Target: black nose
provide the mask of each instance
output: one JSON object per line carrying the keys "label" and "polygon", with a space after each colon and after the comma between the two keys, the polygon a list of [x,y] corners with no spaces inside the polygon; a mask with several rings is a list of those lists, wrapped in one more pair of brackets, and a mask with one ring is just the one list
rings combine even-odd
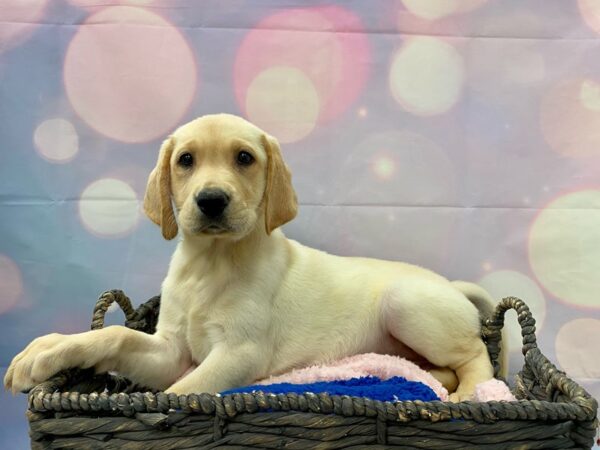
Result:
{"label": "black nose", "polygon": [[228,195],[220,189],[210,188],[201,191],[196,198],[196,202],[202,213],[211,218],[215,218],[221,215],[227,206],[230,199]]}

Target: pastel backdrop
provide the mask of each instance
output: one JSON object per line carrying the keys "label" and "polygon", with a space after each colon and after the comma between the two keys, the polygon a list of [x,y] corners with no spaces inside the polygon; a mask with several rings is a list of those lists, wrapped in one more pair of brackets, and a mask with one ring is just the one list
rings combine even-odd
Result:
{"label": "pastel backdrop", "polygon": [[[530,305],[538,322],[538,336],[544,353],[596,395],[600,396],[600,15],[600,1],[524,0],[281,1],[211,0],[198,2],[175,0],[3,0],[0,13],[0,376],[14,355],[36,336],[52,332],[72,333],[87,330],[95,298],[105,289],[123,288],[136,304],[157,293],[175,243],[163,241],[157,228],[140,211],[147,176],[153,166],[161,140],[180,124],[205,113],[226,112],[242,115],[279,138],[301,203],[298,218],[284,228],[287,235],[309,245],[342,255],[359,255],[401,260],[429,267],[451,278],[478,281],[496,297],[517,295]],[[0,448],[27,448],[24,396],[14,397],[1,393]],[[513,316],[509,319],[512,373],[520,369],[519,336]],[[123,319],[116,311],[109,320],[117,324]]]}

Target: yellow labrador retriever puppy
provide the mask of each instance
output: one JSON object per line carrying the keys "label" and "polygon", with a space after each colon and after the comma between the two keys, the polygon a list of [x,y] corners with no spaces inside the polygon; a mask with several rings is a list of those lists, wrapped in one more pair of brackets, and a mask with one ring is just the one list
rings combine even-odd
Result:
{"label": "yellow labrador retriever puppy", "polygon": [[[28,389],[63,369],[77,367],[116,371],[143,385],[179,394],[222,391],[297,368],[367,352],[401,355],[425,364],[445,386],[454,391],[453,400],[469,399],[476,384],[492,378],[492,366],[480,334],[480,315],[489,315],[494,305],[485,291],[474,284],[450,281],[428,270],[404,263],[334,256],[287,239],[278,227],[296,217],[297,203],[290,176],[275,139],[242,118],[223,114],[202,117],[179,128],[163,143],[156,167],[149,177],[144,207],[149,218],[161,227],[164,238],[172,239],[180,232],[181,236],[162,287],[161,308],[156,333],[152,336],[117,325],[73,335],[52,334],[38,338],[13,359],[5,377],[5,386],[15,391]],[[192,364],[199,367],[181,377]]]}

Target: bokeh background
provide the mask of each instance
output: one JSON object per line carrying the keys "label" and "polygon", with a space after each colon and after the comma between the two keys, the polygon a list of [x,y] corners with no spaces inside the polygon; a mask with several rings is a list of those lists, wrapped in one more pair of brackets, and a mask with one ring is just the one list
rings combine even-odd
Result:
{"label": "bokeh background", "polygon": [[[154,164],[161,140],[180,124],[205,113],[228,112],[244,116],[280,139],[301,204],[298,218],[284,228],[289,237],[333,253],[404,260],[437,270],[450,278],[478,281],[496,297],[520,295],[531,307],[538,321],[538,334],[542,351],[596,396],[600,394],[600,0],[526,0],[279,1],[207,0],[201,2],[168,0],[2,0],[0,12],[0,376],[13,356],[35,337],[50,332],[72,333],[87,330],[96,296],[110,288],[123,288],[136,304],[157,293],[175,243],[163,241],[158,229],[140,212],[146,178]],[[0,394],[0,449],[26,448],[25,397]],[[515,321],[510,319],[512,373],[522,365]],[[113,313],[111,321],[121,322],[121,314]]]}

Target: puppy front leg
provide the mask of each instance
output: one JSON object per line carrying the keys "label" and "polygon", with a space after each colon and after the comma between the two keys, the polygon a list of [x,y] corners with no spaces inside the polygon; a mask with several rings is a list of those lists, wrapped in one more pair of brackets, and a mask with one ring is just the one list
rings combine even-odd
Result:
{"label": "puppy front leg", "polygon": [[85,368],[94,367],[98,371],[114,370],[138,383],[151,387],[164,388],[170,385],[184,370],[184,366],[189,363],[189,358],[174,337],[158,335],[150,335],[120,326],[111,326],[106,328],[72,335],[51,334],[35,339],[19,354],[12,360],[4,379],[4,387],[15,392],[29,389],[60,371],[69,368]]}
{"label": "puppy front leg", "polygon": [[221,345],[211,351],[198,367],[167,389],[167,393],[185,394],[194,393],[214,393],[249,384],[265,375],[266,363],[265,351],[252,344],[247,344],[233,349],[225,345]]}

